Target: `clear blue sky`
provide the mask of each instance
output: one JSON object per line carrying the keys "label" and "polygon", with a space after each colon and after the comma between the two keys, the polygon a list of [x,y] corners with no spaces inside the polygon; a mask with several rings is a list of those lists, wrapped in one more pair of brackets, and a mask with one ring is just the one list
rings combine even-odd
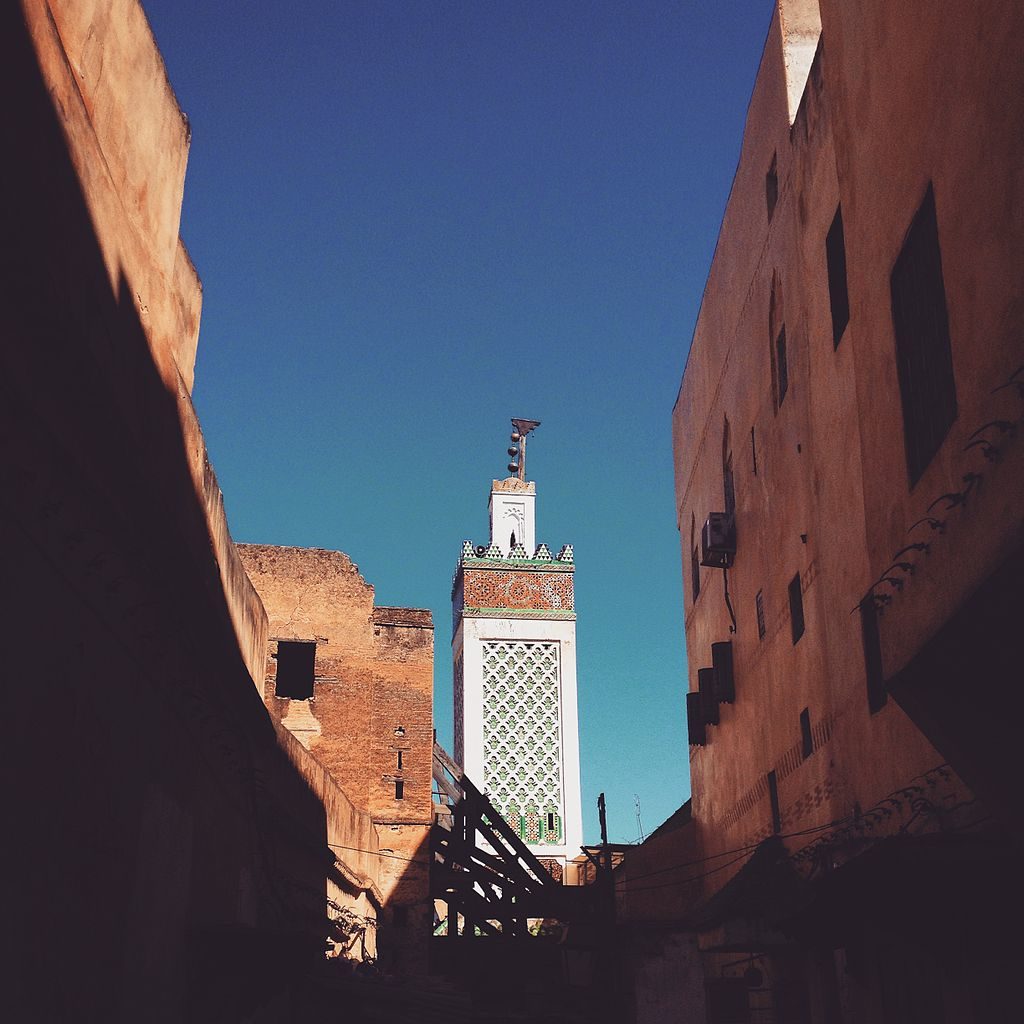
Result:
{"label": "clear blue sky", "polygon": [[542,420],[530,444],[529,474],[538,486],[538,537],[554,549],[569,541],[575,548],[584,825],[588,841],[597,840],[596,794],[607,792],[611,840],[636,840],[635,793],[648,833],[688,797],[681,559],[674,514],[670,416],[738,153],[742,124],[771,15],[772,0],[705,2],[388,2],[212,3],[207,0],[143,0],[176,92],[194,128],[181,231],[205,286],[195,399],[236,540],[332,548],[347,551],[376,589],[377,603],[429,607],[436,622],[435,717],[439,740],[451,748],[450,583],[462,539],[485,540],[490,480],[504,475],[510,416]]}

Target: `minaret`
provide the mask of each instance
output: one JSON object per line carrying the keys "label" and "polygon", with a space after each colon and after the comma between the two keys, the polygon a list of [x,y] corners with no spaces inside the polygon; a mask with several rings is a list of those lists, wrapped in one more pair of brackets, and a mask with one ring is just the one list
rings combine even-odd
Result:
{"label": "minaret", "polygon": [[572,546],[564,545],[555,557],[544,543],[536,543],[535,520],[536,486],[525,478],[525,438],[540,422],[513,418],[510,477],[492,482],[489,506],[491,535],[487,546],[465,541],[453,583],[455,756],[471,780],[482,789],[536,855],[563,864],[579,855],[583,839],[580,792]]}

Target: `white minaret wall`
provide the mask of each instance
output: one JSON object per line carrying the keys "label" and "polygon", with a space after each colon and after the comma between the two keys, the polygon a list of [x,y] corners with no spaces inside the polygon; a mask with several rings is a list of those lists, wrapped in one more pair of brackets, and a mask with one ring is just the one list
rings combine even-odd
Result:
{"label": "white minaret wall", "polygon": [[500,491],[492,490],[489,503],[490,533],[490,541],[498,546],[506,558],[510,553],[510,538],[514,531],[517,541],[525,550],[527,557],[531,557],[536,549],[535,512],[536,494],[525,490],[509,491]]}
{"label": "white minaret wall", "polygon": [[[460,591],[456,597],[452,650],[455,675],[456,752],[468,777],[482,789],[486,789],[485,658],[490,643],[520,643],[553,645],[557,648],[558,680],[558,716],[561,794],[557,802],[561,826],[560,842],[526,843],[540,857],[569,861],[579,855],[583,842],[578,721],[575,617],[567,607],[555,609],[507,607],[507,616],[492,605],[485,612],[463,605]],[[495,480],[489,500],[490,542],[501,552],[502,560],[486,559],[474,566],[475,559],[468,556],[464,571],[493,572],[496,584],[507,573],[537,580],[539,585],[555,576],[536,562],[525,564],[520,559],[509,559],[512,532],[530,561],[536,550],[535,508],[536,496],[534,483]],[[521,760],[528,754],[512,737],[513,724],[506,722],[502,737],[509,735],[509,747]],[[539,729],[529,734],[540,740],[545,734]],[[540,719],[541,709],[533,708],[536,719]],[[568,564],[562,562],[563,581]],[[458,668],[461,660],[461,693]]]}

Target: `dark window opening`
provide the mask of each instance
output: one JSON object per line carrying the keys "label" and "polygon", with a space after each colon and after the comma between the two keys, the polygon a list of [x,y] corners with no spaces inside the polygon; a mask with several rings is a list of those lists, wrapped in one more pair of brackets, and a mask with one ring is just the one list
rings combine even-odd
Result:
{"label": "dark window opening", "polygon": [[278,641],[276,663],[275,696],[282,698],[307,700],[313,696],[316,644],[312,642]]}
{"label": "dark window opening", "polygon": [[862,630],[862,642],[864,655],[869,709],[873,713],[881,709],[887,702],[876,607],[873,599],[870,595],[860,602],[860,614]]}
{"label": "dark window opening", "polygon": [[404,799],[404,780],[395,780],[394,784],[395,788],[395,799],[400,800]]}
{"label": "dark window opening", "polygon": [[777,389],[776,404],[780,408],[788,390],[788,369],[786,332],[785,325],[782,325],[775,341],[774,354],[775,352],[776,384]]}
{"label": "dark window opening", "polygon": [[553,833],[555,828],[555,818],[554,814],[549,812],[547,815],[547,830],[549,833]]}
{"label": "dark window opening", "polygon": [[845,244],[841,207],[837,207],[836,213],[826,238],[826,256],[834,348],[838,348],[839,344],[849,320],[850,313],[847,280]]}
{"label": "dark window opening", "polygon": [[726,516],[732,519],[735,513],[735,483],[733,469],[730,426],[727,418],[724,424],[722,443],[723,502]]}
{"label": "dark window opening", "polygon": [[750,432],[750,437],[752,461],[753,474],[757,475],[758,471],[756,441],[755,434],[755,429],[752,425]]}
{"label": "dark window opening", "polygon": [[399,750],[397,753],[397,770],[403,770],[403,751]]}
{"label": "dark window opening", "polygon": [[759,639],[763,639],[766,632],[763,592],[759,590],[755,598],[757,627]]}
{"label": "dark window opening", "polygon": [[804,633],[805,626],[800,576],[798,572],[789,583],[788,591],[793,645],[797,643]]}
{"label": "dark window opening", "polygon": [[906,459],[911,487],[916,483],[939,448],[957,414],[957,403],[934,196],[930,186],[914,219],[891,275],[892,311],[896,345],[896,358],[903,416]]}
{"label": "dark window opening", "polygon": [[765,184],[767,212],[769,223],[771,220],[777,203],[778,195],[777,157],[773,154],[772,160],[769,170],[766,175]]}
{"label": "dark window opening", "polygon": [[695,522],[695,517],[691,514],[691,529],[690,533],[691,551],[691,572],[692,600],[695,604],[700,592],[700,559],[698,549],[696,545]]}
{"label": "dark window opening", "polygon": [[805,708],[800,714],[800,724],[802,755],[804,759],[810,757],[814,750],[813,737],[811,727],[809,709]]}
{"label": "dark window opening", "polygon": [[771,809],[772,829],[774,834],[779,834],[781,831],[781,816],[776,772],[773,770],[767,774],[767,782]]}
{"label": "dark window opening", "polygon": [[510,536],[510,550],[515,547],[516,543],[516,536],[513,531]]}

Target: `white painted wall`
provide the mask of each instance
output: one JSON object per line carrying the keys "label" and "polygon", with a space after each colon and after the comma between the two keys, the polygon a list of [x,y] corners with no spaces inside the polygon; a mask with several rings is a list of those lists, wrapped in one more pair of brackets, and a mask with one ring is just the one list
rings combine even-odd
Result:
{"label": "white painted wall", "polygon": [[490,525],[490,540],[497,545],[506,557],[510,552],[510,535],[514,531],[518,542],[522,544],[528,557],[533,557],[536,547],[535,512],[536,495],[525,490],[509,491],[500,491],[492,490],[489,503]]}

